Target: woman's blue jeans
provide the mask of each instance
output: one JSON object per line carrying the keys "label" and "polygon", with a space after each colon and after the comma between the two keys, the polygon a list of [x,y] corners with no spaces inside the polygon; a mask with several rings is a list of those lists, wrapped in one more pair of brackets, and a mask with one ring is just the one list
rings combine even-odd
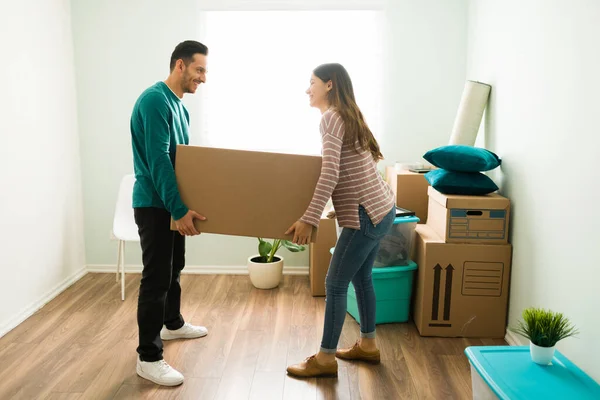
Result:
{"label": "woman's blue jeans", "polygon": [[359,210],[360,224],[360,230],[344,228],[337,242],[326,278],[326,303],[323,335],[321,345],[321,351],[327,353],[335,353],[341,333],[347,310],[347,292],[351,281],[355,288],[360,320],[361,337],[368,338],[375,338],[375,330],[376,301],[372,278],[372,270],[375,259],[378,252],[381,239],[388,233],[392,226],[395,218],[395,206],[377,226],[373,225],[362,205]]}

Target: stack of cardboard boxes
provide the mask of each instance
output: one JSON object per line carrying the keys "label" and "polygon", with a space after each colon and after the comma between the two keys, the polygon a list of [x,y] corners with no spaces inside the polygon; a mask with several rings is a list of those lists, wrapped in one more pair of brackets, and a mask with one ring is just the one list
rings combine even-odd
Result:
{"label": "stack of cardboard boxes", "polygon": [[497,194],[478,196],[445,195],[428,186],[428,215],[426,224],[418,224],[413,258],[418,266],[413,307],[415,325],[422,336],[501,338],[505,337],[512,252],[512,247],[507,241],[510,207],[510,200]]}
{"label": "stack of cardboard boxes", "polygon": [[[418,266],[413,287],[412,315],[416,326],[422,336],[496,338],[505,337],[512,252],[512,248],[507,239],[510,213],[510,203],[508,199],[497,194],[482,196],[464,196],[444,195],[431,187],[423,174],[406,171],[397,171],[393,166],[386,169],[386,180],[394,190],[398,207],[414,210],[423,223],[417,225],[412,257]],[[334,246],[337,238],[334,221],[323,215],[317,241],[310,246],[310,281],[312,296],[325,296],[324,282],[331,257],[330,249]]]}

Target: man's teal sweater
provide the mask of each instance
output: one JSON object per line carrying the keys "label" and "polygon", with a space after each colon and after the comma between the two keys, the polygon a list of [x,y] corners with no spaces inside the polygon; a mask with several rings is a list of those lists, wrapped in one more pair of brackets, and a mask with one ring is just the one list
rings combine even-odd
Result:
{"label": "man's teal sweater", "polygon": [[181,218],[188,212],[188,208],[183,204],[178,189],[174,171],[177,144],[189,144],[189,114],[181,101],[164,82],[158,82],[144,91],[136,102],[131,116],[130,127],[132,140],[134,169],[136,180],[133,191],[133,208],[152,207],[166,209],[176,221]]}

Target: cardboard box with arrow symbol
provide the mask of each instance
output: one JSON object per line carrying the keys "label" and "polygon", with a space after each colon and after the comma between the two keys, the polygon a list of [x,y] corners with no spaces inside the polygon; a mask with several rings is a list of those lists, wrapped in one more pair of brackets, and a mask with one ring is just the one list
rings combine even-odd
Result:
{"label": "cardboard box with arrow symbol", "polygon": [[512,249],[511,244],[470,244],[446,243],[429,225],[419,224],[417,230],[414,255],[418,268],[418,276],[416,280],[414,307],[414,320],[418,330],[422,336],[491,338],[504,338],[506,331],[507,315]]}

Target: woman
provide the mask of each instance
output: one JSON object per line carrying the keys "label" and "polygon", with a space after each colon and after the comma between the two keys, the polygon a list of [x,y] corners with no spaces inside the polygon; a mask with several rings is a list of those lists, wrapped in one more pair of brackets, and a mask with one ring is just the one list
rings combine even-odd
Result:
{"label": "woman", "polygon": [[[390,229],[395,217],[395,205],[394,194],[378,173],[377,162],[384,158],[355,101],[351,79],[343,66],[335,63],[322,65],[314,69],[307,92],[311,106],[319,109],[322,114],[320,129],[322,137],[322,170],[311,203],[303,216],[286,233],[294,233],[293,242],[299,244],[308,244],[313,227],[318,226],[327,201],[332,198],[339,225],[343,228],[335,249],[326,279],[326,302],[324,328],[320,351],[299,364],[288,367],[288,374],[300,377],[337,376],[337,364],[336,357],[348,360],[359,360],[375,363],[380,362],[380,355],[375,342],[375,295],[372,280],[372,269],[379,247],[380,241]],[[347,291],[351,280],[355,288],[360,317],[361,337],[351,349],[336,350],[346,313]]]}

